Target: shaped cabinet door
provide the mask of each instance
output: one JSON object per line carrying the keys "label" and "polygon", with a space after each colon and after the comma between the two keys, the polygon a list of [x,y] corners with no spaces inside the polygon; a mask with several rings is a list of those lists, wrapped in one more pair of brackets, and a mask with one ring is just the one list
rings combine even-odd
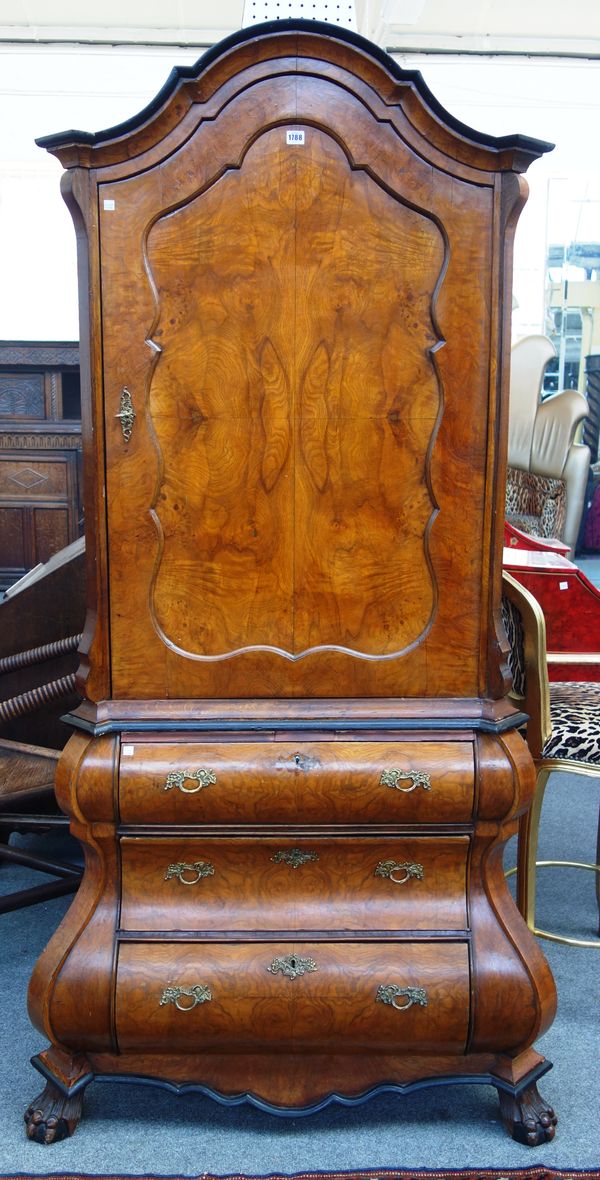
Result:
{"label": "shaped cabinet door", "polygon": [[503,238],[496,173],[442,156],[406,120],[399,104],[382,120],[376,101],[365,102],[358,80],[331,66],[296,78],[272,69],[244,66],[213,99],[211,119],[202,119],[203,104],[192,106],[183,143],[183,124],[137,164],[100,173],[99,197],[113,688],[115,696],[478,696],[488,587],[484,564],[492,523],[484,505],[495,473],[485,467],[489,453],[490,325],[484,306],[498,328],[499,302],[494,258]]}

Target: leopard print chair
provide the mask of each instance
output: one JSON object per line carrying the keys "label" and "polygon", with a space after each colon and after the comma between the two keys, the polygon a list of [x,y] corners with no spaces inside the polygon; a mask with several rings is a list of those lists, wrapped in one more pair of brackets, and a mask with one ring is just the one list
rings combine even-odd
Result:
{"label": "leopard print chair", "polygon": [[[537,774],[534,799],[529,813],[520,820],[518,843],[517,884],[517,904],[529,927],[536,935],[558,942],[587,947],[600,947],[600,939],[590,940],[558,935],[538,928],[535,922],[536,888],[536,870],[543,865],[560,865],[579,868],[596,873],[596,894],[600,914],[600,864],[567,861],[537,861],[538,832],[543,799],[552,771],[559,770],[600,777],[600,682],[579,682],[549,683],[547,668],[545,619],[536,599],[510,575],[503,572],[502,615],[509,642],[509,661],[513,678],[512,697],[529,718],[524,735],[534,760]],[[600,863],[600,821],[596,860]]]}
{"label": "leopard print chair", "polygon": [[526,533],[540,537],[561,539],[563,535],[566,515],[566,485],[564,480],[519,470],[509,466],[507,472],[507,478],[505,508],[506,519],[513,525]]}

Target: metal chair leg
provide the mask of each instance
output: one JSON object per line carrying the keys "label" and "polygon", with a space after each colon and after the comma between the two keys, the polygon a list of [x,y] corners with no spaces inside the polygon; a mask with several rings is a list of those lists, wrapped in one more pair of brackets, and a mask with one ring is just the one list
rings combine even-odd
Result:
{"label": "metal chair leg", "polygon": [[530,930],[535,930],[536,888],[536,863],[540,817],[545,791],[551,772],[543,769],[538,772],[534,797],[530,811],[520,819],[518,840],[517,879],[517,905]]}
{"label": "metal chair leg", "polygon": [[536,936],[562,944],[596,949],[600,947],[598,940],[581,939],[555,934],[537,927],[535,919],[536,903],[536,873],[538,869],[549,867],[573,867],[596,872],[596,893],[600,909],[600,821],[598,831],[597,860],[595,864],[562,860],[537,861],[537,857],[540,817],[546,788],[552,769],[541,768],[538,772],[534,799],[529,813],[522,818],[519,825],[517,863],[517,905],[529,928]]}
{"label": "metal chair leg", "polygon": [[[600,937],[600,873],[597,873],[596,878],[596,896],[598,911],[598,917],[599,921],[598,926],[598,933]],[[596,854],[596,863],[600,866],[600,810],[599,812],[597,839]]]}

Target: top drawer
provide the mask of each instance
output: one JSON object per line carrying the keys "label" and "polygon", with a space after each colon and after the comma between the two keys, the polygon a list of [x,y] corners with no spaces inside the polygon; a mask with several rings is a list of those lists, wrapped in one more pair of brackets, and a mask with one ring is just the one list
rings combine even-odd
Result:
{"label": "top drawer", "polygon": [[379,824],[468,823],[472,817],[474,789],[474,750],[470,741],[414,741],[403,742],[270,741],[261,743],[195,742],[122,744],[120,762],[120,818],[123,823],[197,824],[244,823],[277,824]]}

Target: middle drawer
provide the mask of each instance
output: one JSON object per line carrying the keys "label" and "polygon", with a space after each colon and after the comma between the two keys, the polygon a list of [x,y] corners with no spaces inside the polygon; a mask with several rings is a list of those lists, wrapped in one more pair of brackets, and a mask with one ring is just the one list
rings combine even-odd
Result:
{"label": "middle drawer", "polygon": [[173,838],[121,837],[122,879],[121,929],[138,931],[317,930],[466,930],[466,880],[469,837],[359,837],[319,838]]}

